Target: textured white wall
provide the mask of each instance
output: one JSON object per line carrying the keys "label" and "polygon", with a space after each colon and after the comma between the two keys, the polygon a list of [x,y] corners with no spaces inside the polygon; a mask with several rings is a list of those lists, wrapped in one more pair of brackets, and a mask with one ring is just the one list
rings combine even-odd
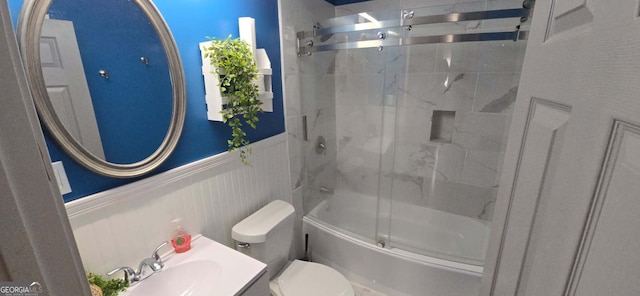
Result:
{"label": "textured white wall", "polygon": [[252,166],[245,166],[240,163],[237,153],[222,153],[131,184],[109,190],[66,204],[67,210],[85,268],[89,272],[103,274],[116,267],[127,266],[135,268],[141,259],[148,257],[158,244],[170,238],[173,231],[171,221],[181,217],[184,224],[192,234],[200,234],[232,247],[231,230],[232,226],[272,200],[279,199],[291,202],[287,138],[284,133],[253,144]]}

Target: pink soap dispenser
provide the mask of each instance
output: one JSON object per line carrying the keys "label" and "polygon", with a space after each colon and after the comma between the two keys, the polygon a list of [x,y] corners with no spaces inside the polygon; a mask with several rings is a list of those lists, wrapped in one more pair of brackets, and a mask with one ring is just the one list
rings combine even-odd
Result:
{"label": "pink soap dispenser", "polygon": [[191,234],[186,230],[182,224],[180,218],[172,221],[174,225],[175,230],[172,238],[171,243],[176,253],[183,253],[191,249]]}

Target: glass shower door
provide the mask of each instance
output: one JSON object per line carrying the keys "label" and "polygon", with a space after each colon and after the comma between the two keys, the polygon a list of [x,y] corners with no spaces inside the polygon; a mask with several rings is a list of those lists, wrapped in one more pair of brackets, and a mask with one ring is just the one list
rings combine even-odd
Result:
{"label": "glass shower door", "polygon": [[[374,244],[380,240],[379,229],[386,225],[384,232],[388,233],[388,222],[390,202],[387,198],[386,205],[380,206],[380,191],[390,187],[390,179],[384,179],[386,173],[381,171],[381,167],[389,165],[381,163],[388,158],[384,156],[393,153],[393,125],[395,120],[394,103],[385,94],[388,84],[386,75],[391,51],[399,49],[395,48],[385,49],[381,51],[377,48],[335,50],[334,62],[328,71],[333,77],[335,85],[335,98],[334,104],[336,150],[334,194],[324,194],[325,199],[317,211],[311,211],[311,215],[342,232]],[[370,24],[380,20],[398,18],[398,10],[374,13],[363,13],[321,21],[315,30],[360,24]],[[339,32],[322,35],[313,39],[314,48],[320,48],[326,44],[330,44],[366,40],[378,40],[378,30],[366,30],[357,32]],[[386,223],[379,223],[378,214],[381,208],[386,208]],[[396,34],[392,29],[381,30],[385,34]],[[320,184],[308,186],[320,188]],[[314,179],[310,177],[309,182],[314,183]],[[319,53],[314,52],[311,57]]]}
{"label": "glass shower door", "polygon": [[[426,256],[483,266],[488,240],[493,203],[496,197],[501,166],[526,42],[502,41],[490,41],[426,44],[405,46],[387,76],[394,77],[394,90],[386,89],[387,94],[396,92],[395,124],[393,133],[394,153],[381,161],[391,179],[380,183],[390,183],[389,189],[380,195],[380,218],[388,217],[388,230],[388,241],[387,246]],[[473,21],[415,26],[402,32],[403,36],[411,37],[513,30],[521,19],[510,19]],[[438,6],[412,10],[414,17],[502,9],[521,8],[521,1],[497,1]],[[391,200],[387,209],[386,200]]]}
{"label": "glass shower door", "polygon": [[336,61],[336,91],[336,119],[338,146],[337,165],[338,178],[337,183],[337,192],[334,196],[335,200],[331,204],[342,208],[342,212],[347,211],[352,212],[339,214],[343,222],[336,226],[355,234],[368,241],[373,243],[377,240],[376,233],[376,210],[378,205],[380,169],[382,158],[392,141],[385,138],[385,129],[384,120],[386,116],[384,107],[382,106],[384,86],[384,74],[385,60],[377,49],[362,49],[360,50],[346,50],[338,52]]}
{"label": "glass shower door", "polygon": [[[391,223],[392,219],[393,189],[393,184],[397,176],[394,172],[397,136],[398,106],[399,90],[398,86],[401,70],[406,67],[404,57],[406,53],[406,48],[400,47],[385,47],[378,50],[378,54],[379,58],[385,61],[383,76],[383,88],[379,105],[381,112],[381,131],[379,171],[376,214],[377,218],[376,223],[376,242],[379,247],[388,247],[390,242]],[[391,30],[386,33],[388,34],[398,35],[402,34],[402,30]]]}
{"label": "glass shower door", "polygon": [[[310,138],[306,152],[307,190],[304,203],[310,206],[309,215],[346,234],[386,248],[396,248],[422,255],[477,265],[483,265],[493,205],[496,196],[501,165],[526,42],[526,33],[515,28],[529,12],[521,7],[522,1],[502,0],[438,6],[402,11],[358,13],[321,22],[311,31],[298,32],[300,53],[309,67],[301,70],[301,79],[314,87],[311,92],[302,87],[303,102]],[[325,135],[329,155],[316,155],[317,135]]]}

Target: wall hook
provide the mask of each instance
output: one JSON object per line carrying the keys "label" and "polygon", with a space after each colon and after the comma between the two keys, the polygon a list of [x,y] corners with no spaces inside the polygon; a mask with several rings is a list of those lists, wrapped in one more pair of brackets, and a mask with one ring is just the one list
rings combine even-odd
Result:
{"label": "wall hook", "polygon": [[100,69],[98,73],[99,73],[100,76],[106,79],[109,79],[109,74],[106,70],[102,69]]}

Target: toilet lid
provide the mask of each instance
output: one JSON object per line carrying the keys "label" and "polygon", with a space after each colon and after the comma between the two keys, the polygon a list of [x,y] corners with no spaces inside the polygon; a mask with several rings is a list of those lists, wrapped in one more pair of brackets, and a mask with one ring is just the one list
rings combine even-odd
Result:
{"label": "toilet lid", "polygon": [[312,296],[353,296],[354,294],[352,287],[345,277],[330,267],[317,263],[295,260],[289,266],[281,275],[278,279],[278,283],[282,292],[286,296],[295,296],[299,295]]}

